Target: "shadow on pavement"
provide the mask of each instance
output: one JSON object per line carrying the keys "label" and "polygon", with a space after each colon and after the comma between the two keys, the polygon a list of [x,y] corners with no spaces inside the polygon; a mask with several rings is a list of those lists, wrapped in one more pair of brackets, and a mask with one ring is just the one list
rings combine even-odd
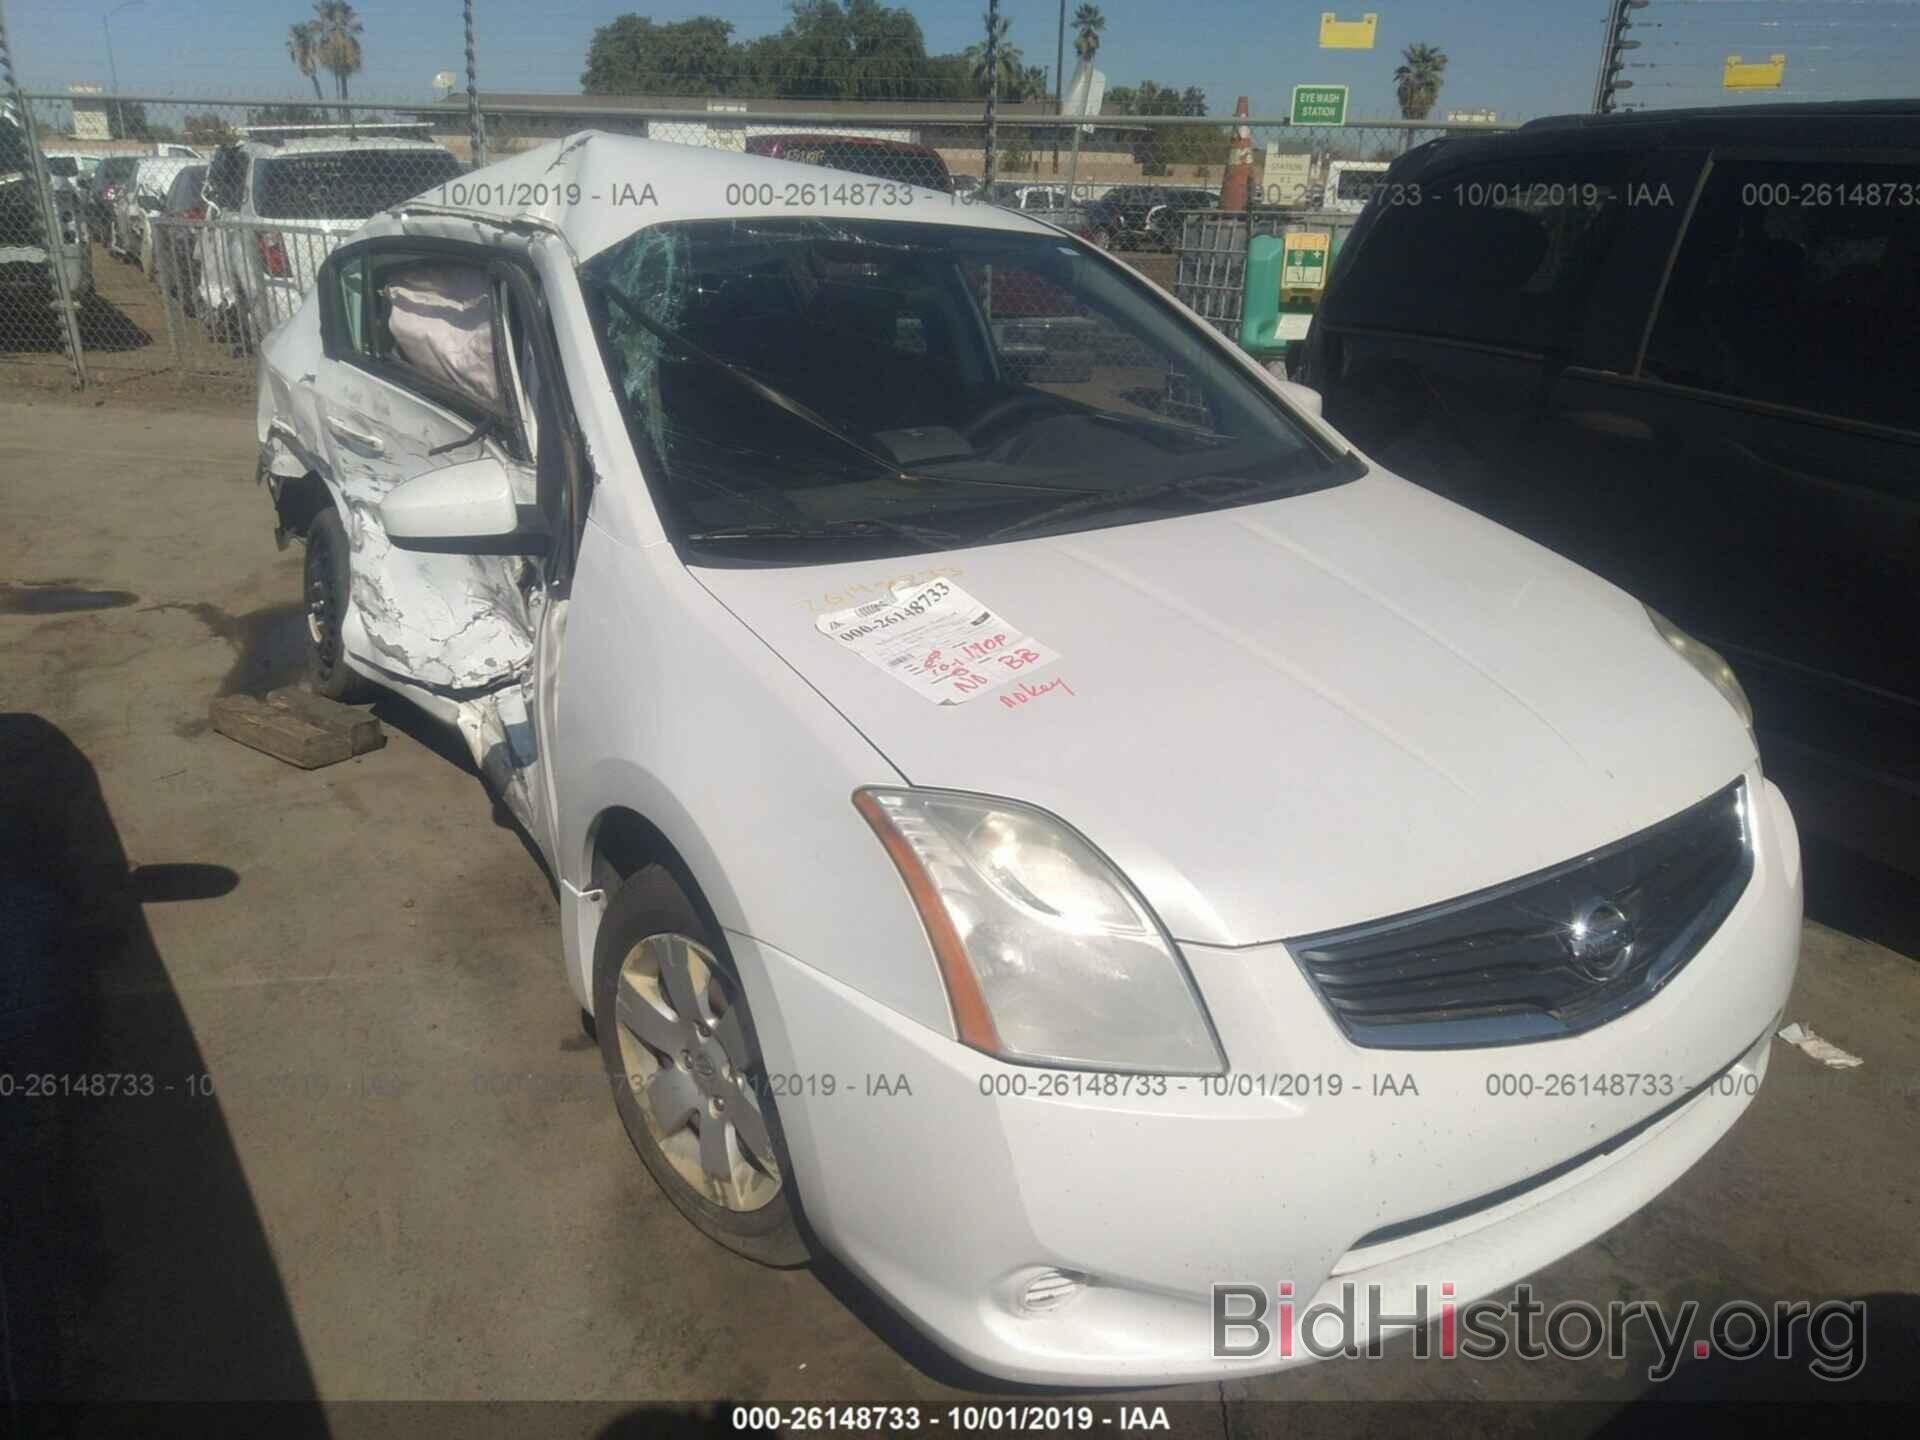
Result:
{"label": "shadow on pavement", "polygon": [[[119,352],[145,348],[154,344],[154,336],[118,307],[95,292],[80,303],[78,316],[82,350],[89,352]],[[65,348],[64,328],[50,300],[0,308],[0,352],[25,353],[61,353]]]}
{"label": "shadow on pavement", "polygon": [[[145,920],[143,903],[214,900],[235,890],[241,878],[223,866],[183,863],[131,867],[90,762],[59,728],[36,715],[0,715],[0,1088],[0,1276],[8,1410],[49,1404],[169,1400],[313,1400],[314,1383],[285,1292],[206,1065]],[[303,1436],[327,1433],[318,1408],[288,1410],[279,1427]]]}
{"label": "shadow on pavement", "polygon": [[[1707,1357],[1684,1359],[1670,1379],[1650,1384],[1633,1403],[1595,1433],[1610,1440],[1643,1434],[1662,1420],[1689,1416],[1746,1434],[1815,1428],[1821,1433],[1874,1433],[1880,1424],[1896,1425],[1899,1410],[1906,1413],[1905,1432],[1919,1410],[1914,1366],[1920,1355],[1920,1295],[1889,1292],[1864,1297],[1859,1324],[1835,1316],[1820,1335],[1809,1335],[1805,1319],[1791,1324],[1784,1356],[1775,1343],[1748,1359],[1736,1359],[1715,1347]],[[1753,1332],[1737,1321],[1729,1329],[1742,1349]],[[1706,1315],[1691,1333],[1706,1335]]]}

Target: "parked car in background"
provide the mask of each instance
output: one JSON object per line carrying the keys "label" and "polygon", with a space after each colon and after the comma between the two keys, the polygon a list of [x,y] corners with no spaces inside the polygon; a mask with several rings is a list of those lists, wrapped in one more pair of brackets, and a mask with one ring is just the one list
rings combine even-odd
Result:
{"label": "parked car in background", "polygon": [[153,273],[148,217],[162,209],[175,178],[183,171],[200,163],[192,159],[169,156],[145,158],[139,161],[129,182],[119,190],[113,203],[114,225],[109,247],[123,258],[139,264],[146,275]]}
{"label": "parked car in background", "polygon": [[93,181],[86,199],[85,211],[89,230],[93,239],[111,248],[114,242],[115,206],[123,189],[130,184],[142,157],[134,155],[115,155],[104,158],[94,172]]}
{"label": "parked car in background", "polygon": [[1102,249],[1113,251],[1144,249],[1167,250],[1177,244],[1181,214],[1191,210],[1217,208],[1218,194],[1204,188],[1155,185],[1122,185],[1114,187],[1086,206],[1077,231]]}
{"label": "parked car in background", "polygon": [[779,133],[748,136],[745,147],[748,154],[794,161],[878,178],[949,193],[955,187],[942,157],[929,147],[895,140],[841,134]]}
{"label": "parked car in background", "polygon": [[143,270],[164,284],[169,293],[185,297],[190,314],[198,301],[199,255],[200,230],[196,222],[204,221],[206,210],[203,189],[209,166],[203,163],[188,164],[174,176],[160,207],[148,216],[148,241],[143,257]]}
{"label": "parked car in background", "polygon": [[71,293],[77,300],[92,294],[93,278],[82,198],[69,182],[50,186],[59,234],[49,238],[46,216],[32,172],[32,159],[24,133],[9,112],[0,112],[0,306],[37,314],[59,301],[53,264],[60,264]]}
{"label": "parked car in background", "polygon": [[[951,1354],[992,1375],[1049,1386],[1146,1385],[1279,1369],[1307,1351],[1223,1359],[1213,1305],[1222,1277],[1283,1277],[1300,1306],[1346,1304],[1352,1344],[1400,1326],[1439,1276],[1462,1308],[1611,1229],[1690,1169],[1752,1103],[1794,979],[1802,922],[1794,820],[1759,768],[1739,687],[1714,655],[1577,565],[1389,473],[1321,419],[1313,393],[1277,380],[1127,265],[1036,220],[994,206],[911,203],[761,157],[590,132],[547,144],[480,171],[460,207],[403,203],[332,252],[308,301],[262,345],[256,431],[278,534],[303,538],[309,677],[322,694],[385,686],[455,730],[554,878],[563,968],[637,1159],[694,1226],[741,1254],[782,1266],[833,1253]],[[1012,320],[1079,318],[1089,359],[1070,376],[1040,362]],[[654,1246],[627,1282],[671,1287],[672,1246]],[[644,176],[659,205],[582,204]]]}
{"label": "parked car in background", "polygon": [[221,147],[210,161],[203,191],[206,209],[199,254],[199,297],[204,322],[243,342],[256,340],[294,312],[332,247],[378,211],[456,180],[467,169],[448,149],[424,140],[349,132],[329,127],[304,127],[291,138],[250,139]]}
{"label": "parked car in background", "polygon": [[1304,378],[1324,392],[1327,415],[1376,459],[1613,580],[1730,657],[1751,694],[1769,773],[1805,770],[1804,793],[1831,796],[1844,827],[1820,826],[1885,863],[1911,869],[1920,843],[1920,633],[1910,622],[1920,588],[1920,102],[1907,101],[1658,111],[1537,121],[1508,134],[1438,139],[1401,158],[1341,251],[1306,347]]}
{"label": "parked car in background", "polygon": [[84,172],[76,157],[50,154],[43,156],[50,183],[79,195],[83,186]]}

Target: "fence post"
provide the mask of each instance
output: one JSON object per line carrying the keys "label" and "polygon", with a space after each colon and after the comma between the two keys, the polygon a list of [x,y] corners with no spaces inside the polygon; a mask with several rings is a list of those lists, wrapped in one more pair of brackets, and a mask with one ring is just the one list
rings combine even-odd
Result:
{"label": "fence post", "polygon": [[488,162],[484,122],[480,109],[477,85],[475,37],[473,10],[473,0],[464,0],[465,46],[469,134],[471,158],[475,168],[484,167]]}
{"label": "fence post", "polygon": [[989,0],[985,49],[985,61],[988,72],[988,87],[985,105],[985,150],[983,158],[982,183],[983,190],[990,200],[995,168],[996,109],[999,56],[997,40],[999,0]]}
{"label": "fence post", "polygon": [[176,300],[184,304],[188,284],[178,281],[178,258],[175,252],[183,232],[174,230],[171,217],[165,217],[165,223],[156,224],[156,217],[148,217],[149,228],[167,240],[163,246],[156,240],[156,272],[161,292],[161,302],[170,345],[175,359],[176,380],[185,374],[185,362],[182,341],[173,313]]}
{"label": "fence post", "polygon": [[[88,383],[82,349],[77,312],[67,275],[64,237],[39,142],[32,110],[18,83],[11,54],[4,0],[0,0],[0,77],[17,112],[19,126],[27,148],[44,227],[49,274],[62,324],[76,386],[84,389]],[[79,216],[78,240],[84,254],[90,243],[83,216]]]}

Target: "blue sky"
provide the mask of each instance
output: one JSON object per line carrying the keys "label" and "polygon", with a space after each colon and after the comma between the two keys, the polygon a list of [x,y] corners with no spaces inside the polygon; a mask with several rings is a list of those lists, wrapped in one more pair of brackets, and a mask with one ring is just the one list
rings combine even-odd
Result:
{"label": "blue sky", "polygon": [[[1355,115],[1394,114],[1391,75],[1400,49],[1412,40],[1436,43],[1452,57],[1439,108],[1492,108],[1513,119],[1588,107],[1606,0],[1311,0],[1104,0],[1107,27],[1098,64],[1114,85],[1149,77],[1174,86],[1200,85],[1221,114],[1245,93],[1258,113],[1283,113],[1291,85],[1304,82],[1348,83]],[[1790,54],[1786,99],[1911,94],[1920,68],[1920,0],[1654,0],[1640,15],[1649,71],[1637,73],[1636,98],[1658,105],[1715,102],[1721,57],[1731,49],[1753,59],[1777,50]],[[203,97],[297,95],[305,84],[284,57],[286,27],[309,12],[303,0],[145,0],[112,16],[113,48],[123,91]],[[665,21],[712,13],[734,21],[739,39],[776,31],[786,20],[781,0],[640,4],[627,0],[476,0],[481,87],[574,93],[593,28],[628,10]],[[368,98],[426,99],[435,71],[464,69],[460,0],[364,0],[367,64],[353,91]],[[29,88],[107,79],[101,16],[121,0],[7,0],[16,66]],[[911,3],[933,51],[962,49],[979,37],[984,0]],[[1057,0],[1002,0],[1029,63],[1053,64]],[[1371,9],[1380,14],[1378,48],[1368,54],[1317,49],[1318,15],[1330,6],[1346,19]]]}

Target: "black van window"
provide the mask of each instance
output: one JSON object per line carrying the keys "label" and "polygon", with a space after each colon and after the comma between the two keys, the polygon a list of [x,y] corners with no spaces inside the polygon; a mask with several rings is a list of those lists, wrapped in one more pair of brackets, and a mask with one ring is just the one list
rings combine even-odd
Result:
{"label": "black van window", "polygon": [[1375,203],[1383,205],[1341,291],[1335,322],[1534,351],[1552,350],[1568,343],[1568,328],[1611,240],[1617,216],[1629,205],[1625,157],[1614,155],[1514,162],[1427,179],[1423,184],[1383,187]]}
{"label": "black van window", "polygon": [[248,163],[246,153],[236,148],[224,147],[217,151],[209,164],[204,193],[209,202],[224,210],[236,209],[241,203],[244,195]]}
{"label": "black van window", "polygon": [[1648,345],[1643,374],[1673,383],[1855,419],[1920,430],[1914,410],[1916,371],[1914,336],[1920,333],[1920,166],[1802,161],[1738,161],[1716,164],[1686,235]]}

